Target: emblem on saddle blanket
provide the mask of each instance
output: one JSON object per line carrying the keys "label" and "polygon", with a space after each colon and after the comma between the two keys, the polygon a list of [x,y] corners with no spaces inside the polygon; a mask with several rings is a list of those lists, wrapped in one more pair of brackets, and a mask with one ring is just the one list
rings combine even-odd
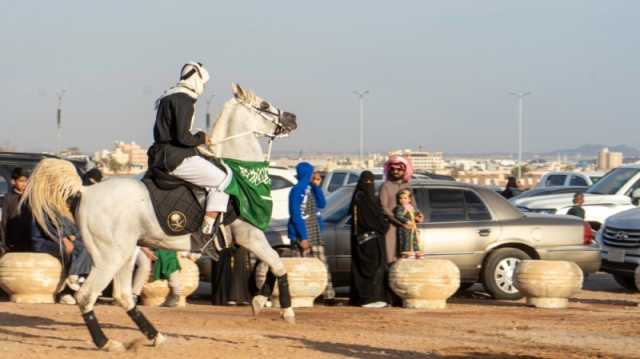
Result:
{"label": "emblem on saddle blanket", "polygon": [[180,232],[184,230],[187,222],[187,217],[183,212],[179,211],[172,211],[167,217],[167,226],[174,232]]}

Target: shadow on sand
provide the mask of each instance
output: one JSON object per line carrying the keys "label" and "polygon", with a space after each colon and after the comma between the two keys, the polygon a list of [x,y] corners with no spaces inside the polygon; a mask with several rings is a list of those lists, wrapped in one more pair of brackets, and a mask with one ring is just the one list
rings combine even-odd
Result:
{"label": "shadow on sand", "polygon": [[295,338],[283,336],[269,335],[268,338],[279,340],[295,341],[306,348],[320,352],[330,354],[335,354],[353,358],[372,359],[393,359],[408,358],[431,359],[458,359],[481,358],[526,359],[535,359],[540,357],[532,356],[524,356],[499,353],[491,353],[471,352],[459,355],[445,355],[433,353],[424,353],[407,350],[401,350],[385,348],[380,348],[364,345],[329,342],[318,341],[300,338]]}

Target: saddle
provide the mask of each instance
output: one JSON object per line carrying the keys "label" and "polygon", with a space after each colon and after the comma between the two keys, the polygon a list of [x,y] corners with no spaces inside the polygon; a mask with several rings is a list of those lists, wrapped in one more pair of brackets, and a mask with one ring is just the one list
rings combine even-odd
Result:
{"label": "saddle", "polygon": [[[166,234],[172,236],[183,235],[199,231],[202,225],[205,209],[207,190],[178,178],[156,168],[149,168],[142,180],[148,191],[159,223]],[[223,224],[227,225],[233,222],[237,217],[237,206],[232,197],[229,202],[227,211],[223,218]]]}

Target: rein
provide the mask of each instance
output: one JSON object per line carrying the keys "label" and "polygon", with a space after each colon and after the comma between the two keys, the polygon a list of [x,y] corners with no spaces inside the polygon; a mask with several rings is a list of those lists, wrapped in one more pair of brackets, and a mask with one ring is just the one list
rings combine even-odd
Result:
{"label": "rein", "polygon": [[[230,140],[251,135],[268,138],[268,147],[266,157],[266,161],[270,161],[273,142],[276,138],[285,137],[289,134],[282,132],[286,129],[279,120],[281,115],[280,110],[276,113],[251,106],[236,100],[238,104],[242,105],[259,116],[264,120],[273,123],[276,127],[275,131],[272,134],[261,131],[255,130],[246,131],[241,133],[230,136],[228,136],[214,142],[210,142],[209,145],[219,145]],[[275,117],[275,119],[265,115],[266,113]]]}

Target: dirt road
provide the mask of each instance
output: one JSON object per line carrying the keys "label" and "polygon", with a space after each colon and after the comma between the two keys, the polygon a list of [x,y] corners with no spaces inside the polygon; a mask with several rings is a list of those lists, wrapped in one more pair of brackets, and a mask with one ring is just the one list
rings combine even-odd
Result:
{"label": "dirt road", "polygon": [[[488,299],[481,291],[468,291],[462,296],[452,299],[447,309],[442,311],[408,310],[399,308],[367,309],[343,306],[333,307],[319,307],[298,310],[298,323],[293,326],[280,321],[276,310],[269,310],[258,318],[252,318],[249,307],[212,307],[204,301],[196,301],[185,309],[141,308],[170,340],[156,349],[140,342],[125,353],[115,355],[94,350],[87,331],[75,306],[59,305],[22,305],[0,301],[0,358],[180,358],[185,359],[208,358],[329,358],[346,357],[386,359],[397,358],[640,358],[640,294],[625,293],[606,275],[598,275],[589,280],[567,310],[545,310],[526,307],[523,302],[501,302]],[[142,337],[122,310],[112,305],[99,305],[96,312],[109,337],[125,342],[133,342]]]}

